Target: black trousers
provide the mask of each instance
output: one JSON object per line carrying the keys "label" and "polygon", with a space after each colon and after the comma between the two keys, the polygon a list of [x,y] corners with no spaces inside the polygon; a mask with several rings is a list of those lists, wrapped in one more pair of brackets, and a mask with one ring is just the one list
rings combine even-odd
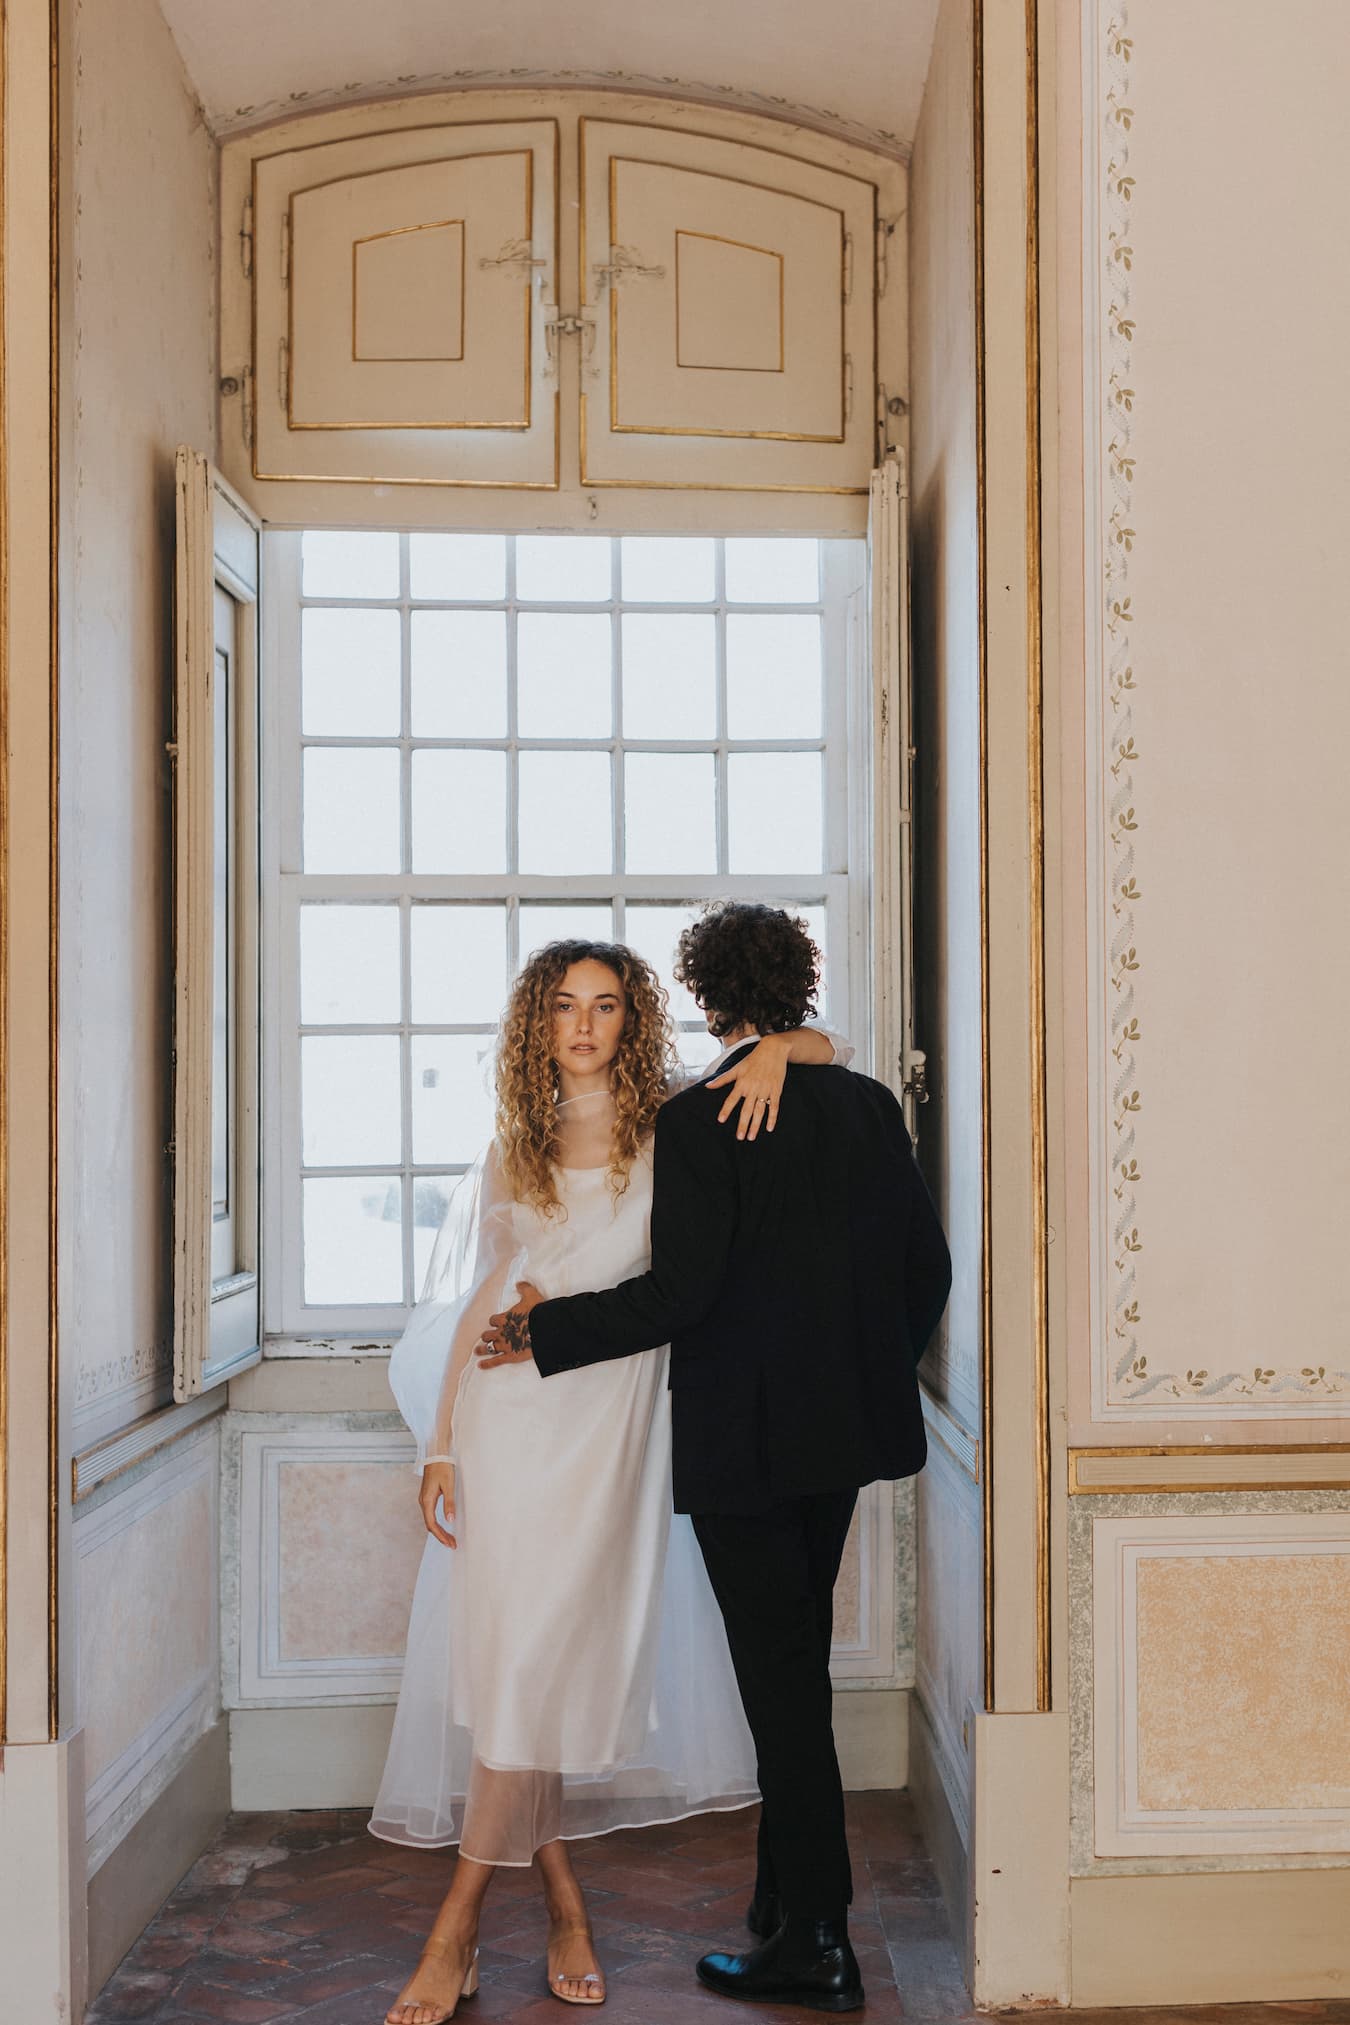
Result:
{"label": "black trousers", "polygon": [[791,1498],[754,1514],[693,1514],[693,1524],[727,1631],[730,1650],[756,1752],[763,1805],[759,1845],[759,1886],[779,1892],[787,1914],[812,1919],[842,1919],[852,1896],[842,1788],[832,1729],[832,1693],[829,1675],[833,1589],[858,1492],[851,1490]]}

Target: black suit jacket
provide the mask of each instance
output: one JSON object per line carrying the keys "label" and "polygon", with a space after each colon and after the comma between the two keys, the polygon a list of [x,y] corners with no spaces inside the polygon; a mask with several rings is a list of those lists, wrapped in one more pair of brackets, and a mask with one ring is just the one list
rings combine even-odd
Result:
{"label": "black suit jacket", "polygon": [[542,1302],[531,1313],[531,1336],[537,1368],[546,1376],[671,1343],[675,1508],[692,1512],[753,1511],[783,1497],[852,1487],[915,1473],[927,1455],[915,1366],[948,1298],[951,1263],[939,1220],[916,1164],[899,1104],[881,1083],[842,1068],[790,1066],[775,1132],[744,1143],[716,1119],[725,1094],[696,1084],[664,1105],[655,1127],[651,1269],[613,1289]]}

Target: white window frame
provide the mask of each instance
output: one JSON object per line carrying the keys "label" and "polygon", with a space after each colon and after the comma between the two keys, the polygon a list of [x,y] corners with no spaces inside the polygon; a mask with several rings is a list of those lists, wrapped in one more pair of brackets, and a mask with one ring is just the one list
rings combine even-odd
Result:
{"label": "white window frame", "polygon": [[[822,594],[819,605],[754,606],[756,611],[822,612],[826,674],[824,737],[806,741],[735,741],[734,750],[824,750],[824,872],[804,875],[535,875],[304,874],[301,870],[300,733],[300,532],[268,529],[263,535],[263,933],[264,1225],[270,1236],[263,1263],[264,1353],[268,1356],[362,1355],[385,1351],[402,1327],[408,1311],[401,1305],[320,1307],[302,1303],[300,1083],[296,1039],[299,1033],[298,910],[304,900],[398,901],[404,913],[417,900],[506,902],[508,910],[508,963],[515,961],[516,909],[520,901],[614,902],[616,937],[623,939],[624,902],[698,903],[715,897],[745,897],[826,907],[831,1024],[845,1027],[858,1049],[858,1067],[870,1067],[871,992],[865,956],[872,931],[870,838],[855,811],[871,804],[868,786],[874,710],[863,657],[849,646],[867,566],[859,539],[822,539]],[[404,825],[410,750],[467,745],[501,749],[605,750],[615,754],[615,862],[619,862],[623,808],[620,740],[415,740],[406,738],[320,741],[340,745],[396,745],[403,753]],[[725,607],[721,545],[715,601],[640,605],[641,612],[715,612]],[[410,610],[407,534],[400,542],[400,597],[359,603],[401,610]],[[645,752],[707,752],[714,741],[625,740]],[[726,822],[725,756],[731,741],[718,739],[718,833]],[[586,613],[626,609],[618,596],[568,607]],[[476,610],[512,605],[514,581],[509,575],[504,600],[475,603]],[[392,1180],[408,1172],[400,1165],[366,1170]],[[411,1025],[405,978],[401,1035]],[[456,1163],[436,1163],[427,1174],[454,1174]],[[426,1028],[417,1031],[482,1031],[479,1027]],[[435,609],[439,601],[417,599],[416,609]],[[405,1220],[411,1209],[410,1186],[405,1183]]]}
{"label": "white window frame", "polygon": [[[182,445],[176,456],[175,667],[173,762],[174,999],[173,1198],[174,1399],[179,1404],[248,1369],[260,1357],[259,1236],[259,881],[260,877],[258,680],[259,522],[202,455]],[[217,654],[216,598],[225,596],[234,614],[232,647],[222,675]],[[228,1150],[227,1200],[218,1217],[213,1182],[213,1149],[222,1135]],[[228,1069],[223,1090],[214,1075],[217,1013],[226,1010]],[[217,760],[226,761],[223,851],[218,827]],[[219,704],[223,706],[227,748],[218,752]],[[218,952],[226,950],[225,977],[217,976]],[[226,1244],[216,1243],[224,1219]]]}

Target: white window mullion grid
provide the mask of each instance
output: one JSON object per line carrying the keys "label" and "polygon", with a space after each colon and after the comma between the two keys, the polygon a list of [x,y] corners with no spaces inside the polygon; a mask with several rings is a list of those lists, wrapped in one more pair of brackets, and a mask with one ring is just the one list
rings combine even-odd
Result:
{"label": "white window mullion grid", "polygon": [[[825,909],[832,1023],[863,1032],[848,990],[857,906],[848,869],[849,716],[842,673],[846,654],[844,592],[858,578],[860,544],[821,542],[821,600],[817,606],[759,604],[732,609],[821,614],[823,629],[825,714],[820,738],[730,740],[728,723],[726,574],[723,542],[715,543],[716,583],[712,602],[640,605],[641,613],[712,613],[715,638],[716,721],[713,739],[624,740],[620,550],[610,539],[610,598],[568,608],[610,615],[612,727],[609,739],[565,740],[524,739],[519,732],[516,543],[507,539],[505,597],[472,608],[506,610],[506,735],[493,739],[416,739],[415,747],[505,750],[509,871],[489,874],[419,874],[412,871],[411,615],[414,609],[464,609],[457,600],[411,599],[409,538],[400,536],[398,600],[361,600],[362,606],[396,606],[400,615],[400,732],[397,740],[361,736],[302,741],[326,746],[397,746],[400,754],[400,873],[326,874],[302,872],[300,796],[286,787],[300,779],[300,535],[273,535],[273,693],[279,720],[267,745],[278,873],[268,884],[269,976],[275,983],[269,1044],[272,1135],[268,1165],[269,1228],[279,1235],[268,1278],[268,1333],[274,1349],[392,1336],[403,1323],[403,1305],[306,1307],[301,1296],[303,1177],[300,1096],[299,1025],[298,911],[304,902],[395,903],[399,918],[400,1015],[397,1027],[310,1027],[306,1033],[398,1033],[402,1161],[397,1168],[348,1166],[312,1171],[397,1181],[401,1197],[403,1282],[414,1299],[415,1201],[421,1179],[451,1177],[463,1167],[412,1160],[415,1086],[412,986],[412,917],[418,904],[491,902],[505,909],[508,971],[513,975],[524,952],[519,908],[531,902],[599,903],[610,908],[616,938],[625,939],[630,902],[695,904],[717,897],[750,897]],[[624,864],[624,762],[626,751],[711,754],[714,763],[717,870],[714,875],[600,873],[562,877],[518,871],[519,755],[521,750],[604,750],[611,759],[614,864]],[[818,873],[735,876],[729,866],[729,759],[734,752],[821,751],[823,763],[823,867]],[[417,1023],[415,1034],[491,1033],[489,1026]],[[333,598],[307,602],[337,606],[351,601]]]}

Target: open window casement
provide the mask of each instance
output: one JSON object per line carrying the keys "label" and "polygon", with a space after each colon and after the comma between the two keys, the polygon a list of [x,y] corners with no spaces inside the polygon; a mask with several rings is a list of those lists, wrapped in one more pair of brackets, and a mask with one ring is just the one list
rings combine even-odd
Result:
{"label": "open window casement", "polygon": [[874,1074],[901,1097],[910,1134],[915,1135],[917,1106],[925,1100],[925,1056],[915,1048],[913,991],[912,730],[908,561],[908,498],[905,468],[899,458],[889,457],[873,472],[870,485],[867,641],[870,652],[872,770],[866,841],[871,861],[871,1006]]}
{"label": "open window casement", "polygon": [[180,447],[176,462],[176,498],[174,798],[174,1398],[188,1400],[256,1361],[259,1354],[258,1241],[258,692],[257,679],[258,523],[202,455]]}

